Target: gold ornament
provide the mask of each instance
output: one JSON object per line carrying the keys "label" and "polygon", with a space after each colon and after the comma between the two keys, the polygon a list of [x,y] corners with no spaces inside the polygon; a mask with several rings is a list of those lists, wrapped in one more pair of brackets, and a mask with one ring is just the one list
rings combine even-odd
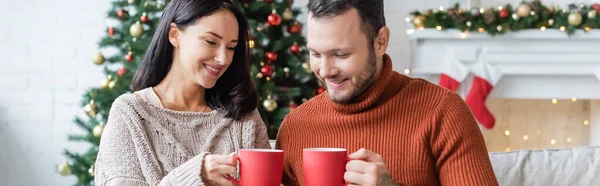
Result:
{"label": "gold ornament", "polygon": [[98,65],[102,65],[105,61],[105,59],[103,55],[101,54],[103,53],[97,52],[92,56],[92,60],[94,64]]}
{"label": "gold ornament", "polygon": [[293,14],[291,10],[288,8],[283,12],[282,16],[284,20],[289,20],[293,18]]}
{"label": "gold ornament", "polygon": [[263,73],[260,72],[256,74],[256,78],[260,79],[264,77]]}
{"label": "gold ornament", "polygon": [[95,168],[93,163],[88,171],[92,177],[93,175],[94,177],[95,172]]}
{"label": "gold ornament", "polygon": [[517,14],[520,17],[525,17],[529,16],[531,11],[531,7],[529,5],[525,4],[522,4],[518,7],[516,15]]}
{"label": "gold ornament", "polygon": [[250,48],[254,48],[255,44],[255,41],[253,40],[249,40],[248,44]]}
{"label": "gold ornament", "polygon": [[67,176],[71,174],[72,173],[69,165],[67,161],[64,162],[64,163],[58,166],[58,170],[59,174],[63,176]]}
{"label": "gold ornament", "polygon": [[109,77],[102,79],[100,83],[100,88],[104,89],[109,88],[109,85],[111,81],[111,78]]}
{"label": "gold ornament", "polygon": [[133,0],[128,0],[128,1],[129,4],[133,4],[137,1]]}
{"label": "gold ornament", "polygon": [[311,73],[313,72],[309,63],[307,62],[306,62],[302,64],[302,66],[307,73]]}
{"label": "gold ornament", "polygon": [[84,106],[84,110],[89,117],[94,118],[95,118],[98,112],[98,109],[94,102],[94,100],[91,100],[90,103]]}
{"label": "gold ornament", "polygon": [[269,112],[270,112],[274,111],[277,107],[277,102],[275,100],[271,99],[270,95],[265,101],[264,99],[263,105],[265,109]]}
{"label": "gold ornament", "polygon": [[423,28],[424,26],[425,17],[423,16],[416,16],[413,21],[413,25],[417,28]]}
{"label": "gold ornament", "polygon": [[96,125],[93,129],[93,135],[96,137],[101,137],[102,134],[104,129],[104,125],[102,124],[98,124],[100,125]]}
{"label": "gold ornament", "polygon": [[163,5],[162,6],[162,1],[159,0],[156,5],[157,8],[161,9]]}
{"label": "gold ornament", "polygon": [[108,87],[112,89],[116,84],[116,80],[117,82],[116,78],[115,80],[110,81],[108,85]]}
{"label": "gold ornament", "polygon": [[143,36],[144,30],[142,25],[139,21],[135,23],[136,24],[131,25],[130,29],[130,33],[133,37],[137,38],[141,36],[142,34]]}
{"label": "gold ornament", "polygon": [[597,16],[597,11],[595,10],[590,10],[587,15],[589,19],[595,19]]}
{"label": "gold ornament", "polygon": [[581,14],[580,14],[576,12],[572,12],[574,13],[570,13],[568,17],[568,23],[571,25],[576,26],[580,25],[582,21],[582,17]]}

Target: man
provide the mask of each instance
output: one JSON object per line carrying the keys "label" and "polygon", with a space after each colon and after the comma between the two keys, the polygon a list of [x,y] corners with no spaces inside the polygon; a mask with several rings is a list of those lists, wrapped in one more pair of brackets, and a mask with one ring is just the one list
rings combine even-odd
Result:
{"label": "man", "polygon": [[303,149],[317,147],[346,148],[350,153],[344,179],[351,185],[498,185],[488,155],[483,137],[471,112],[460,96],[453,92],[423,80],[404,76],[392,70],[392,61],[386,53],[390,32],[385,25],[383,0],[309,0],[308,7],[307,37],[311,68],[326,88],[326,92],[315,97],[294,110],[286,117],[279,131],[276,147],[285,151],[285,158],[283,184],[287,186],[296,185],[304,185],[302,158]]}

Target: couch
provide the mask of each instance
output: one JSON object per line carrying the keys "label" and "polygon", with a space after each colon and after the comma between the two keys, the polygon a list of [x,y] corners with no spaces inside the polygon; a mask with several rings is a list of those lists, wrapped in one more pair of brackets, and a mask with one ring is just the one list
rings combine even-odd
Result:
{"label": "couch", "polygon": [[589,146],[585,147],[558,149],[530,150],[523,150],[507,152],[495,152],[489,153],[493,168],[500,185],[505,186],[585,186],[589,185],[600,186],[600,147],[595,147]]}

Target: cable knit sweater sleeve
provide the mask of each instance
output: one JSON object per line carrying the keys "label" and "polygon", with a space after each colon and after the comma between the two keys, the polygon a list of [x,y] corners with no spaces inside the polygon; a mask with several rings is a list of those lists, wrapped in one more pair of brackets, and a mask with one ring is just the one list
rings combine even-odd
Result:
{"label": "cable knit sweater sleeve", "polygon": [[158,161],[151,151],[148,145],[148,141],[139,126],[142,118],[136,117],[136,112],[130,104],[125,98],[120,98],[113,103],[105,129],[101,139],[98,156],[95,164],[96,168],[95,184],[103,186],[120,185],[204,185],[201,179],[200,175],[203,159],[207,153],[202,153],[194,157],[173,170],[163,177],[162,173],[154,170],[161,170]]}

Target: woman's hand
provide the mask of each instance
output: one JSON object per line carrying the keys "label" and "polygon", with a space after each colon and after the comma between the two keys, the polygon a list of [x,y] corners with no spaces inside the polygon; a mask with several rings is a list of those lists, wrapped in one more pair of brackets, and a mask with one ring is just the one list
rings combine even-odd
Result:
{"label": "woman's hand", "polygon": [[225,174],[232,174],[236,173],[237,161],[234,154],[230,155],[207,155],[205,156],[201,173],[202,180],[208,185],[231,186],[235,184],[226,178]]}

